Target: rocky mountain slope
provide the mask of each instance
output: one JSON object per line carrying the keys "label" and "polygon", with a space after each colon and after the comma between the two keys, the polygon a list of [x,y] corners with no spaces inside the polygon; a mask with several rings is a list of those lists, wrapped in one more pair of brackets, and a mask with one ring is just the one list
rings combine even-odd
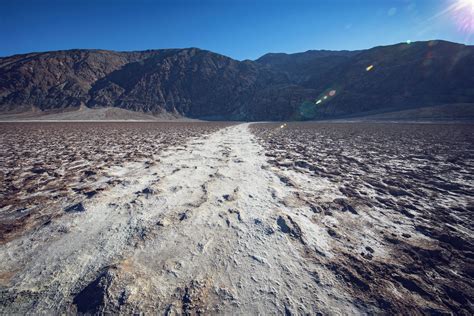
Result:
{"label": "rocky mountain slope", "polygon": [[[49,110],[74,107],[85,105],[92,108],[110,106],[156,114],[166,112],[192,117],[239,119],[260,119],[266,117],[281,119],[290,115],[294,101],[287,96],[307,93],[306,89],[292,84],[285,75],[260,66],[252,62],[240,62],[227,57],[198,49],[163,50],[125,53],[105,51],[75,50],[43,53],[9,57],[0,60],[0,108],[4,111],[24,111],[33,107],[43,110]],[[305,98],[301,95],[296,101]]]}
{"label": "rocky mountain slope", "polygon": [[359,51],[339,51],[317,50],[310,50],[305,52],[292,54],[278,53],[269,53],[256,60],[257,63],[271,67],[283,72],[289,76],[291,80],[299,84],[312,80],[317,76],[322,76],[328,71],[341,64],[348,61],[352,57],[361,52]]}
{"label": "rocky mountain slope", "polygon": [[302,85],[311,87],[319,91],[337,90],[336,96],[327,102],[322,102],[319,112],[326,116],[334,116],[367,112],[379,113],[391,110],[423,107],[443,104],[474,103],[474,46],[466,46],[440,41],[432,41],[373,48],[361,53],[332,69],[324,75],[323,82],[317,75]]}
{"label": "rocky mountain slope", "polygon": [[266,120],[311,119],[386,112],[392,110],[453,103],[474,103],[474,47],[439,41],[431,41],[380,47],[362,51],[312,51],[296,54],[268,54],[255,61],[239,61],[214,53],[196,48],[155,50],[136,52],[117,52],[101,50],[76,50],[36,53],[0,58],[0,112],[24,112],[32,109],[45,111],[78,108],[85,106],[92,108],[115,107],[157,115],[165,113],[193,118],[237,120]]}

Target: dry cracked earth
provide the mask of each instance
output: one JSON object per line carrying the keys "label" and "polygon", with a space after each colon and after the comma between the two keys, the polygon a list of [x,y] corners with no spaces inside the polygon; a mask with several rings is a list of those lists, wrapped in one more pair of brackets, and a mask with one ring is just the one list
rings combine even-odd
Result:
{"label": "dry cracked earth", "polygon": [[470,315],[474,313],[474,250],[473,225],[474,129],[473,125],[300,123],[277,124],[176,123],[0,123],[0,314],[187,314],[281,314],[292,315],[443,314]]}

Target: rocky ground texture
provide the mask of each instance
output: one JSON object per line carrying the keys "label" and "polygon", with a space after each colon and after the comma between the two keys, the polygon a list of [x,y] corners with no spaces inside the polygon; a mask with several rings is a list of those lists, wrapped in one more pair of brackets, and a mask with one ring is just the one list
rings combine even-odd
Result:
{"label": "rocky ground texture", "polygon": [[438,313],[473,314],[473,237],[472,233],[473,151],[472,125],[298,124],[121,123],[31,124],[1,124],[1,180],[0,314],[24,313],[45,314],[56,313],[263,314],[311,314]]}
{"label": "rocky ground texture", "polygon": [[218,130],[223,125],[218,123],[201,124],[181,123],[82,123],[0,123],[0,210],[0,242],[5,242],[31,229],[50,223],[52,219],[63,214],[62,209],[65,204],[79,203],[85,198],[89,199],[110,187],[121,183],[124,164],[132,162],[144,168],[148,168],[159,161],[157,155],[167,147],[183,143],[188,139]]}
{"label": "rocky ground texture", "polygon": [[440,313],[473,314],[473,246],[474,138],[472,125],[373,124],[294,124],[260,124],[252,128],[265,148],[268,161],[294,190],[297,197],[313,210],[310,220],[327,231],[330,238],[330,254],[313,249],[313,260],[335,274],[339,283],[352,293],[353,297],[367,307],[374,306],[392,313]]}

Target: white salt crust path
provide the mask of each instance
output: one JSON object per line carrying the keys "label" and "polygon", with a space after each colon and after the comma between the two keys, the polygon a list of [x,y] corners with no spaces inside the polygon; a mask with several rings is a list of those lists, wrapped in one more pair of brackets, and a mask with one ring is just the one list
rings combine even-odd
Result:
{"label": "white salt crust path", "polygon": [[[334,274],[313,258],[315,250],[330,256],[337,256],[337,251],[331,247],[331,240],[324,225],[311,219],[314,214],[306,203],[298,198],[297,189],[281,180],[282,176],[266,162],[265,154],[246,124],[239,124],[168,149],[155,158],[156,164],[131,163],[113,171],[124,182],[84,202],[85,212],[69,213],[56,219],[49,225],[0,247],[0,271],[16,273],[8,285],[9,290],[19,293],[37,293],[36,304],[31,304],[31,300],[16,300],[7,311],[43,313],[53,310],[71,311],[74,296],[95,279],[102,271],[113,268],[112,280],[107,291],[107,298],[112,302],[120,296],[123,304],[136,312],[181,313],[208,312],[222,314],[279,314],[287,312],[302,314],[328,313],[357,314],[365,313],[354,305],[350,295],[336,280]],[[286,172],[285,176],[299,185],[315,188],[332,200],[337,194],[337,188],[320,180]]]}

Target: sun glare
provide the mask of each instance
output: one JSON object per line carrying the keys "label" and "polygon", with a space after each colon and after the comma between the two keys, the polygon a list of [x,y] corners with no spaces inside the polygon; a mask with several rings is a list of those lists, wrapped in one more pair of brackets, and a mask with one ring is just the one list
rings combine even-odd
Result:
{"label": "sun glare", "polygon": [[469,33],[474,33],[474,0],[458,0],[448,8],[448,12],[450,12],[454,18],[460,30]]}
{"label": "sun glare", "polygon": [[458,2],[462,5],[467,6],[471,6],[472,9],[474,9],[474,0],[458,0]]}

